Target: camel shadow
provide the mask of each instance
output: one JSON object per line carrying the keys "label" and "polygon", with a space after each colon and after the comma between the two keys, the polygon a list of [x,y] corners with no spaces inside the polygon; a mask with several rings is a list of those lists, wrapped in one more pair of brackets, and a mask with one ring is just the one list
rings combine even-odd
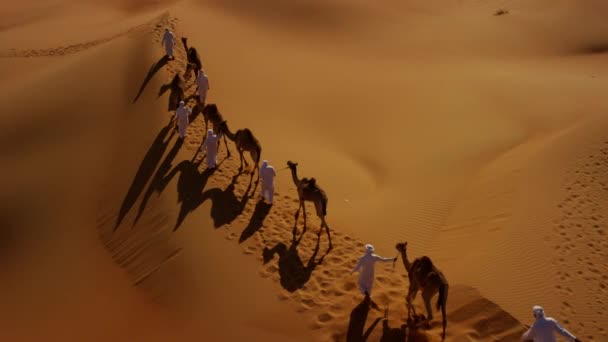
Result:
{"label": "camel shadow", "polygon": [[156,168],[167,148],[175,132],[171,130],[171,126],[173,119],[166,126],[161,129],[154,141],[148,150],[141,163],[128,191],[123,200],[114,229],[115,232],[122,222],[127,214],[133,206],[153,174]]}
{"label": "camel shadow", "polygon": [[215,169],[206,169],[202,172],[199,171],[200,162],[196,162],[186,160],[177,165],[169,174],[168,177],[173,178],[178,171],[180,175],[177,186],[178,196],[178,201],[181,205],[177,220],[173,231],[176,231],[181,225],[185,219],[191,212],[195,210],[204,202],[206,198],[202,196],[205,187],[210,177],[215,171]]}
{"label": "camel shadow", "polygon": [[347,333],[346,340],[348,342],[365,342],[369,337],[381,319],[379,316],[369,327],[366,331],[365,326],[370,309],[371,304],[371,300],[369,296],[365,296],[362,302],[357,305],[351,312]]}
{"label": "camel shadow", "polygon": [[258,231],[261,228],[266,217],[269,213],[271,208],[272,208],[272,204],[267,204],[264,200],[260,200],[256,205],[254,212],[251,218],[247,227],[243,231],[239,239],[239,244],[245,241]]}
{"label": "camel shadow", "polygon": [[178,139],[163,161],[160,165],[146,191],[140,204],[137,216],[134,221],[133,226],[139,221],[146,207],[149,200],[155,191],[158,194],[162,193],[173,177],[174,175],[167,177],[171,169],[171,165],[183,144],[183,140]]}
{"label": "camel shadow", "polygon": [[[201,105],[197,103],[192,107],[192,111],[190,115],[189,116],[189,122],[192,123],[198,116],[202,114],[202,110]],[[204,138],[206,138],[206,135],[204,135],[203,137],[203,141],[204,143]],[[187,103],[188,100],[184,101]],[[204,133],[206,134],[206,130]]]}
{"label": "camel shadow", "polygon": [[370,308],[376,306],[369,296],[365,296],[362,302],[355,307],[351,313],[346,341],[349,342],[362,342],[367,340],[375,327],[382,319],[382,334],[379,341],[382,342],[429,342],[429,338],[422,330],[425,320],[423,314],[408,318],[407,324],[403,324],[399,327],[391,328],[388,319],[388,308],[385,309],[384,318],[380,317],[376,318],[367,330],[365,330],[365,325]]}
{"label": "camel shadow", "polygon": [[219,188],[213,188],[205,191],[202,195],[202,199],[209,199],[212,201],[211,216],[214,222],[214,227],[217,228],[234,221],[243,211],[250,197],[249,193],[251,188],[251,182],[245,191],[243,197],[239,200],[234,192],[237,181],[240,174],[236,174],[232,179],[231,183],[223,191]]}
{"label": "camel shadow", "polygon": [[[407,325],[403,324],[398,328],[392,328],[390,327],[387,319],[384,319],[383,322],[382,336],[381,337],[380,342],[406,342],[407,330]],[[408,339],[407,341],[416,341]]]}
{"label": "camel shadow", "polygon": [[141,85],[139,90],[136,96],[132,102],[133,103],[137,102],[137,101],[143,92],[149,82],[152,78],[162,67],[166,65],[168,61],[169,61],[168,56],[163,56],[156,62],[152,64],[144,80]]}
{"label": "camel shadow", "polygon": [[166,92],[170,90],[170,94],[168,99],[168,103],[167,110],[170,111],[174,111],[178,108],[179,102],[185,100],[184,89],[184,81],[176,74],[171,82],[162,85],[159,90],[158,97],[160,97]]}
{"label": "camel shadow", "polygon": [[319,251],[320,243],[320,239],[317,239],[316,245],[314,250],[306,265],[302,261],[297,250],[299,244],[301,239],[292,242],[291,246],[288,249],[285,244],[281,242],[276,245],[271,249],[265,247],[263,251],[263,259],[265,264],[271,260],[275,254],[279,254],[279,268],[280,282],[283,288],[289,292],[293,292],[303,287],[309,280],[316,266],[322,264],[323,260],[327,253],[317,260],[316,259]]}

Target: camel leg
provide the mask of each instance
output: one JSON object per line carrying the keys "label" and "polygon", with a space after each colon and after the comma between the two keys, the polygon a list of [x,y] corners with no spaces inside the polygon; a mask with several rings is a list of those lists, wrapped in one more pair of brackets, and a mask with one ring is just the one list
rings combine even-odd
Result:
{"label": "camel leg", "polygon": [[445,338],[445,335],[447,323],[446,316],[446,306],[444,302],[444,305],[441,306],[442,318],[442,329],[443,327],[442,336],[442,340],[446,339]]}
{"label": "camel leg", "polygon": [[307,227],[307,218],[305,202],[303,201],[302,203],[303,215],[304,222],[303,235],[306,231]]}
{"label": "camel leg", "polygon": [[295,214],[295,222],[294,227],[292,232],[294,240],[295,242],[295,238],[297,231],[297,225],[299,217],[299,214],[302,207],[302,202],[300,199],[300,203],[298,208]]}
{"label": "camel leg", "polygon": [[410,317],[410,313],[412,313],[416,315],[415,309],[412,303],[418,291],[418,287],[414,282],[413,284],[412,279],[410,279],[410,284],[407,296],[406,297],[406,305],[408,309],[408,317]]}
{"label": "camel leg", "polygon": [[242,171],[243,169],[243,159],[244,159],[243,155],[243,151],[239,148],[238,150],[240,157],[240,166],[239,171]]}
{"label": "camel leg", "polygon": [[245,157],[243,157],[244,163],[245,161],[245,166],[248,168],[249,165]]}
{"label": "camel leg", "polygon": [[229,148],[228,148],[226,135],[224,135],[224,138],[225,146],[227,150],[227,158],[230,158],[231,155],[230,152]]}
{"label": "camel leg", "polygon": [[422,296],[427,312],[427,320],[430,322],[433,318],[433,313],[431,303],[432,297],[437,293],[437,289],[436,289],[431,286],[427,286],[422,292]]}
{"label": "camel leg", "polygon": [[[330,229],[326,222],[324,217],[321,217],[322,222],[322,226],[324,226],[325,227],[329,242],[329,249],[333,249],[332,241],[331,240]],[[322,231],[319,231],[319,235],[321,232]]]}

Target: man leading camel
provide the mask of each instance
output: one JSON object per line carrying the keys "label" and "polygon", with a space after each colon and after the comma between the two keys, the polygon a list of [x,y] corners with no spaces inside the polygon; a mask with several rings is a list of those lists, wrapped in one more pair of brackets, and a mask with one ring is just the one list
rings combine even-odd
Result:
{"label": "man leading camel", "polygon": [[564,328],[560,326],[556,320],[550,317],[545,317],[544,309],[539,306],[533,306],[533,314],[536,320],[526,333],[523,334],[522,341],[547,342],[556,342],[555,335],[553,334],[557,333],[567,338],[571,342],[581,342],[579,340]]}
{"label": "man leading camel", "polygon": [[358,262],[354,268],[351,272],[351,274],[359,270],[360,270],[358,282],[359,288],[362,294],[363,294],[367,297],[371,297],[371,292],[373,285],[375,269],[375,264],[377,261],[388,262],[394,261],[398,258],[384,258],[374,254],[373,253],[375,249],[372,245],[368,244],[365,246],[366,250],[364,255],[360,258]]}
{"label": "man leading camel", "polygon": [[223,134],[220,131],[216,136],[212,129],[208,129],[207,136],[204,143],[201,147],[201,151],[206,150],[207,169],[215,169],[217,165],[217,154],[220,140]]}
{"label": "man leading camel", "polygon": [[267,160],[263,160],[260,170],[260,175],[262,183],[261,191],[261,195],[264,200],[271,204],[273,203],[274,187],[274,179],[276,175],[275,169],[269,165]]}
{"label": "man leading camel", "polygon": [[196,78],[196,82],[198,90],[199,100],[201,106],[204,106],[206,102],[206,98],[209,88],[210,90],[208,77],[203,69],[201,68]]}
{"label": "man leading camel", "polygon": [[179,133],[179,137],[180,139],[184,139],[186,134],[187,128],[189,124],[189,116],[192,112],[191,110],[186,107],[184,101],[180,101],[178,109],[176,111],[177,126]]}
{"label": "man leading camel", "polygon": [[166,28],[163,37],[161,41],[161,45],[164,45],[166,50],[166,55],[170,60],[174,60],[173,53],[173,47],[175,43],[175,40],[173,34],[169,29],[170,28]]}

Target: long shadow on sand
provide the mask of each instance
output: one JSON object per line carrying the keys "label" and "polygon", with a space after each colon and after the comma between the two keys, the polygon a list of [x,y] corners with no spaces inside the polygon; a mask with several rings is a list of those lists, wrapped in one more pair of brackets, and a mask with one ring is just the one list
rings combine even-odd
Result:
{"label": "long shadow on sand", "polygon": [[168,57],[167,56],[163,56],[156,62],[152,64],[137,94],[132,103],[135,103],[139,98],[143,92],[145,88],[154,75],[164,66],[166,65],[168,61]]}
{"label": "long shadow on sand", "polygon": [[349,324],[347,332],[346,341],[349,342],[363,342],[367,341],[367,340],[374,329],[380,321],[382,317],[378,317],[369,327],[366,331],[365,326],[370,309],[371,304],[371,300],[369,296],[365,296],[362,302],[357,305],[351,312]]}
{"label": "long shadow on sand", "polygon": [[399,327],[391,328],[388,321],[388,309],[385,309],[384,318],[380,317],[376,318],[366,330],[365,327],[369,312],[372,307],[377,307],[369,297],[365,296],[362,302],[355,307],[352,311],[350,317],[346,340],[348,342],[363,342],[367,340],[380,321],[383,320],[382,327],[382,335],[379,342],[429,342],[428,337],[422,328],[426,321],[423,315],[419,315],[408,318],[407,324],[403,324]]}
{"label": "long shadow on sand", "polygon": [[162,128],[141,162],[137,172],[127,193],[122,203],[114,229],[114,232],[124,219],[133,206],[153,174],[156,168],[167,148],[175,132],[172,129],[173,117],[166,126]]}
{"label": "long shadow on sand", "polygon": [[203,203],[205,199],[202,194],[209,179],[215,170],[206,169],[202,172],[199,171],[200,162],[188,161],[186,160],[177,165],[168,175],[169,179],[173,178],[178,171],[180,175],[177,186],[178,196],[178,201],[181,205],[176,224],[173,230],[175,231],[180,227],[187,215],[196,209]]}
{"label": "long shadow on sand", "polygon": [[243,197],[239,200],[234,192],[237,180],[240,174],[236,174],[232,179],[231,183],[223,190],[219,188],[213,188],[205,191],[202,195],[202,199],[209,199],[212,201],[211,216],[214,222],[214,227],[217,228],[230,223],[242,213],[250,197],[249,192],[251,188],[251,182],[245,191]]}
{"label": "long shadow on sand", "polygon": [[263,260],[265,264],[271,260],[275,254],[279,254],[279,266],[280,282],[283,288],[289,292],[293,292],[303,287],[309,280],[316,266],[321,264],[327,253],[317,260],[316,259],[319,251],[320,243],[320,238],[317,239],[316,245],[314,250],[306,265],[302,261],[297,249],[302,237],[297,240],[294,240],[288,249],[282,241],[269,250],[266,246],[263,251]]}
{"label": "long shadow on sand", "polygon": [[170,91],[168,102],[167,111],[174,111],[178,108],[179,102],[185,100],[185,91],[184,93],[185,84],[183,80],[177,73],[175,75],[171,82],[161,85],[159,90],[158,97],[161,97],[165,92]]}
{"label": "long shadow on sand", "polygon": [[257,203],[253,214],[251,218],[247,227],[243,231],[239,239],[239,244],[245,241],[258,231],[261,228],[266,217],[269,213],[272,205],[267,203],[262,199]]}
{"label": "long shadow on sand", "polygon": [[[390,327],[387,319],[383,319],[383,333],[380,342],[406,342],[407,326],[406,324],[401,325],[401,327],[397,328],[392,328]],[[408,339],[411,342],[416,341]]]}
{"label": "long shadow on sand", "polygon": [[150,198],[154,192],[162,193],[173,177],[169,177],[168,175],[171,169],[172,162],[174,160],[183,144],[183,140],[178,139],[163,161],[160,165],[146,191],[140,204],[138,212],[133,224],[134,226],[139,221],[145,209]]}

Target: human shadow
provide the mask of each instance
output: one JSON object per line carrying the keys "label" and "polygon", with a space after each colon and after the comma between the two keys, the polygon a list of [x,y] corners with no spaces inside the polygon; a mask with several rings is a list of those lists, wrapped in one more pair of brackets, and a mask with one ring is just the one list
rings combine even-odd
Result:
{"label": "human shadow", "polygon": [[210,177],[215,171],[215,169],[206,169],[202,172],[199,171],[200,162],[195,162],[186,160],[177,165],[167,176],[170,179],[174,177],[177,172],[181,173],[177,183],[178,201],[181,205],[177,220],[173,230],[176,231],[181,225],[187,216],[189,214],[200,206],[204,202],[206,198],[202,196],[205,187]]}
{"label": "human shadow", "polygon": [[258,231],[262,227],[264,220],[269,213],[272,205],[267,203],[262,199],[257,203],[253,214],[247,226],[243,231],[239,239],[239,244],[245,241]]}
{"label": "human shadow", "polygon": [[145,78],[142,83],[138,92],[132,103],[135,103],[139,98],[143,92],[145,88],[154,75],[164,66],[166,65],[168,61],[169,61],[168,56],[163,56],[157,61],[152,64]]}
{"label": "human shadow", "polygon": [[365,342],[369,337],[375,328],[382,318],[378,316],[366,331],[365,326],[370,309],[371,304],[371,300],[369,296],[365,296],[362,302],[357,305],[351,312],[347,333],[346,340],[348,342]]}
{"label": "human shadow", "polygon": [[232,179],[231,183],[223,190],[219,188],[213,188],[205,191],[202,195],[202,200],[209,199],[212,201],[211,216],[214,222],[214,227],[217,228],[230,223],[236,219],[243,211],[250,197],[249,193],[251,185],[245,190],[243,197],[239,200],[234,192],[237,180],[240,175],[236,174]]}
{"label": "human shadow", "polygon": [[178,138],[173,147],[168,153],[156,172],[146,191],[140,204],[138,212],[133,224],[134,226],[139,221],[146,207],[149,200],[153,194],[155,192],[159,194],[164,190],[172,178],[167,176],[170,172],[172,163],[183,144],[183,140]]}
{"label": "human shadow", "polygon": [[122,203],[114,229],[114,232],[122,222],[127,214],[133,206],[153,174],[156,168],[167,148],[170,141],[175,133],[171,128],[172,127],[173,117],[166,126],[161,129],[154,141],[148,150],[142,161],[127,193]]}
{"label": "human shadow", "polygon": [[265,264],[271,260],[276,252],[279,256],[279,268],[280,282],[283,288],[289,292],[293,292],[303,287],[309,280],[316,266],[322,264],[323,260],[327,253],[326,253],[316,261],[320,245],[320,239],[317,239],[316,245],[314,250],[306,265],[302,261],[297,250],[297,248],[302,238],[292,241],[291,245],[288,249],[282,241],[269,250],[266,246],[263,251],[263,260]]}

